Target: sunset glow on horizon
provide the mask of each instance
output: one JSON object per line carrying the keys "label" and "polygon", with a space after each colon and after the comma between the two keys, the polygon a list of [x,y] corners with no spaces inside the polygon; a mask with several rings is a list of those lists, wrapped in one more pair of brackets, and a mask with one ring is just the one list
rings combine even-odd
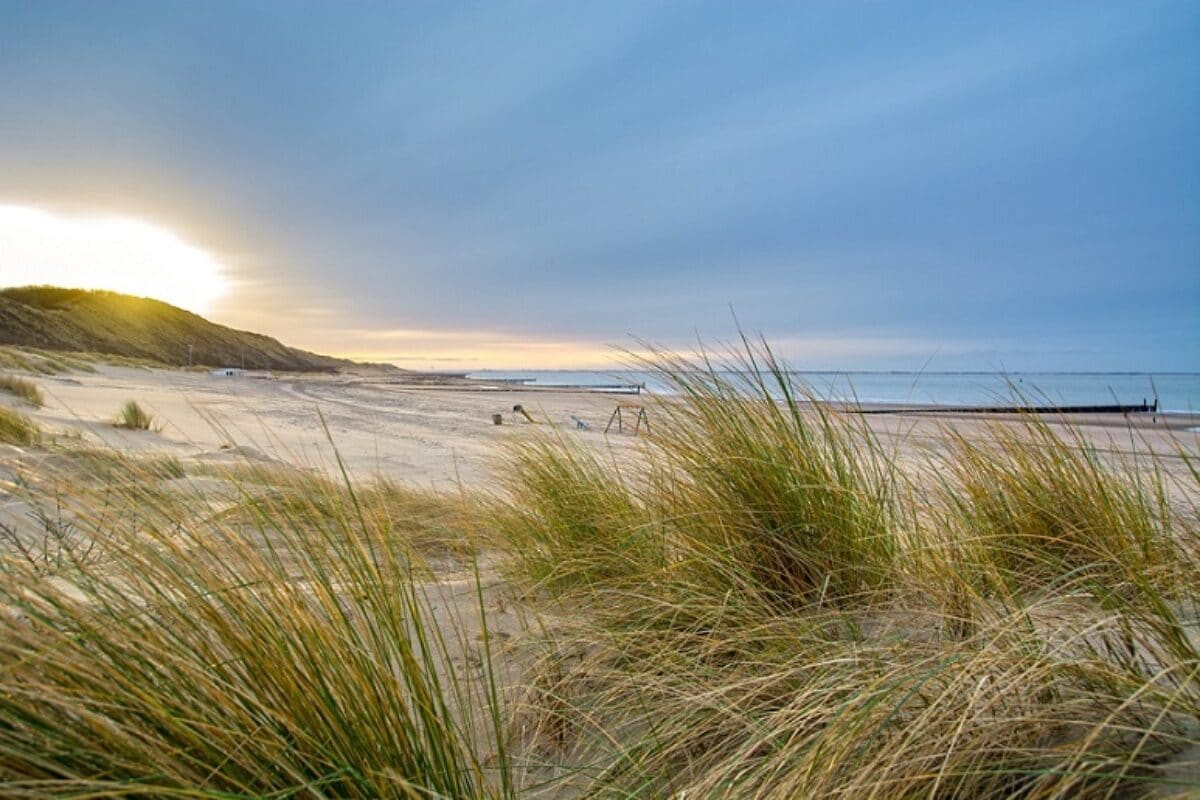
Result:
{"label": "sunset glow on horizon", "polygon": [[228,286],[223,267],[213,255],[183,239],[165,227],[130,217],[99,215],[62,216],[33,206],[0,205],[0,286],[48,285],[87,289],[101,289],[157,299],[197,313],[205,313]]}

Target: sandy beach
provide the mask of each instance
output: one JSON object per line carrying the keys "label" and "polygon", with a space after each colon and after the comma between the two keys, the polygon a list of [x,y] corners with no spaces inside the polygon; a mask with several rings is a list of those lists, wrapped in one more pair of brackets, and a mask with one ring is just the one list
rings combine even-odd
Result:
{"label": "sandy beach", "polygon": [[[46,428],[124,451],[162,451],[182,458],[232,460],[238,453],[325,468],[334,466],[334,447],[354,475],[381,475],[423,487],[484,486],[490,482],[504,443],[533,427],[513,406],[520,405],[545,429],[552,427],[584,443],[622,453],[637,448],[638,437],[604,432],[615,407],[622,403],[644,403],[653,428],[656,398],[577,390],[541,388],[403,373],[331,375],[280,374],[270,377],[217,377],[201,371],[121,367],[97,364],[95,372],[39,377],[47,402],[41,409],[22,408],[17,399],[0,394],[0,402],[22,410]],[[1200,419],[1192,415],[1151,415],[1083,414],[1069,418],[1099,448],[1129,453],[1146,447],[1169,457],[1178,447],[1189,453],[1200,452],[1196,429]],[[868,417],[871,428],[897,444],[900,453],[913,459],[921,447],[938,446],[948,425],[967,435],[980,434],[991,421],[1013,419],[1009,415],[927,414],[916,412]],[[119,407],[132,398],[152,413],[161,427],[156,431],[127,431],[111,425]],[[502,414],[502,425],[494,425],[493,414]]]}

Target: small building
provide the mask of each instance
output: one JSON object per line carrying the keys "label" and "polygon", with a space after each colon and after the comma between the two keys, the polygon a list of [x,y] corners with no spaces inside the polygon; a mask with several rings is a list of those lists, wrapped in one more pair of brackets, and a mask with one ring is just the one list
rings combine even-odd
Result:
{"label": "small building", "polygon": [[209,375],[223,377],[239,377],[245,375],[245,370],[238,368],[226,367],[212,370]]}

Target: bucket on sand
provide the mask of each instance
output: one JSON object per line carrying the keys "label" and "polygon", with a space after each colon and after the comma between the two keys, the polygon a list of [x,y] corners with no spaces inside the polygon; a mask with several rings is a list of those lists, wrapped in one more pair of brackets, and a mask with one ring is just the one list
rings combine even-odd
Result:
{"label": "bucket on sand", "polygon": [[495,425],[501,425],[503,420],[503,415],[499,413],[494,413],[492,416],[492,420]]}

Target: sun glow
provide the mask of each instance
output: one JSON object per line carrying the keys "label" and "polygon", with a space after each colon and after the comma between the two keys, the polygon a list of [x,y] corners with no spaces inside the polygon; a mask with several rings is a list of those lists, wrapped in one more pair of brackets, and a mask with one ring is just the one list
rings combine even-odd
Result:
{"label": "sun glow", "polygon": [[102,216],[61,216],[32,207],[0,205],[0,287],[45,284],[72,288],[103,289],[157,299],[201,314],[228,288],[221,264],[209,253],[185,241],[170,230],[133,218]]}

